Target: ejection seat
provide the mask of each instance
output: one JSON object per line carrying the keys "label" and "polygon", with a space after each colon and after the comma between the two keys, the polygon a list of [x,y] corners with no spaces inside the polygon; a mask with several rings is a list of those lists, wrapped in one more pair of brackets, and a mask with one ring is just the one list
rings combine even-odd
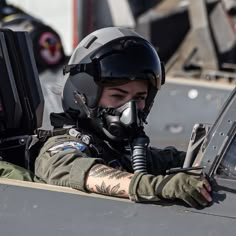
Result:
{"label": "ejection seat", "polygon": [[32,43],[29,34],[26,32],[14,32],[8,29],[0,29],[0,66],[1,70],[0,83],[0,155],[1,159],[21,166],[31,170],[32,161],[31,163],[28,150],[33,138],[34,130],[40,127],[42,123],[44,104],[44,99],[39,80],[38,73],[33,52]]}

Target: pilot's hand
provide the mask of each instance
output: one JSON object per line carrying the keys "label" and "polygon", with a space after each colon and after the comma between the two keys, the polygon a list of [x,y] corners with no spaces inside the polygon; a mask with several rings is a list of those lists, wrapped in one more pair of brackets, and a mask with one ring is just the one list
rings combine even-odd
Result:
{"label": "pilot's hand", "polygon": [[163,185],[158,187],[160,187],[158,191],[159,191],[160,196],[166,199],[180,199],[187,203],[189,205],[196,208],[200,206],[207,206],[212,200],[211,195],[210,197],[211,187],[209,183],[203,176],[195,175],[188,173],[179,173],[174,175],[165,177],[161,185]]}
{"label": "pilot's hand", "polygon": [[210,194],[211,190],[211,186],[205,178],[201,176],[188,173],[178,173],[173,175],[161,176],[146,175],[141,173],[136,173],[132,178],[129,187],[129,191],[130,199],[137,202],[148,201],[159,201],[163,199],[171,199],[169,200],[181,199],[189,205],[196,208],[200,206],[207,206],[212,200]]}

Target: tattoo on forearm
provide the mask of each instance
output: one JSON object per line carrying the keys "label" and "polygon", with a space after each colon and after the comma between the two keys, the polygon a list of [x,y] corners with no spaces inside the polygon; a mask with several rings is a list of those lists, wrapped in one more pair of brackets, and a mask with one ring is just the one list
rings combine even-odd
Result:
{"label": "tattoo on forearm", "polygon": [[115,169],[102,165],[99,164],[92,167],[89,173],[89,176],[100,177],[108,177],[110,179],[120,179],[126,177],[131,177],[132,174],[131,174],[127,172],[122,171]]}
{"label": "tattoo on forearm", "polygon": [[97,192],[101,194],[104,194],[112,196],[120,196],[124,194],[125,194],[125,190],[120,190],[120,184],[118,184],[113,187],[111,187],[111,185],[106,186],[105,182],[103,180],[101,186],[97,185],[95,185],[96,189]]}
{"label": "tattoo on forearm", "polygon": [[124,172],[118,170],[117,172],[111,173],[111,175],[107,178],[111,179],[115,178],[116,179],[120,179],[125,177],[129,177],[132,175],[130,173]]}

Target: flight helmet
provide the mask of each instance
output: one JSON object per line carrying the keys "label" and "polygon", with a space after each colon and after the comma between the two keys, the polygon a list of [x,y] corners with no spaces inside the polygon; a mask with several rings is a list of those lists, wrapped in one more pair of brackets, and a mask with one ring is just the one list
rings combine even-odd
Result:
{"label": "flight helmet", "polygon": [[151,108],[158,90],[165,81],[164,71],[158,55],[153,46],[145,39],[137,33],[130,29],[119,27],[109,27],[97,30],[85,37],[79,44],[74,51],[70,59],[68,64],[64,67],[63,72],[65,76],[65,82],[62,97],[62,103],[64,111],[79,119],[91,119],[97,116],[98,103],[104,86],[108,86],[114,84],[120,84],[134,80],[145,80],[149,81],[149,88],[144,111],[146,117]]}

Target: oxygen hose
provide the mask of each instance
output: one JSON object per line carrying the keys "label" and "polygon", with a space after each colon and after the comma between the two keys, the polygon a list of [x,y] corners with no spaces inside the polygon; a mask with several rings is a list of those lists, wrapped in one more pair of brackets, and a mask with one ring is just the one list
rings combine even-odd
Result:
{"label": "oxygen hose", "polygon": [[147,173],[147,160],[146,156],[147,152],[147,148],[149,143],[149,138],[144,134],[141,135],[133,139],[131,146],[132,154],[131,160],[134,172],[135,173]]}

